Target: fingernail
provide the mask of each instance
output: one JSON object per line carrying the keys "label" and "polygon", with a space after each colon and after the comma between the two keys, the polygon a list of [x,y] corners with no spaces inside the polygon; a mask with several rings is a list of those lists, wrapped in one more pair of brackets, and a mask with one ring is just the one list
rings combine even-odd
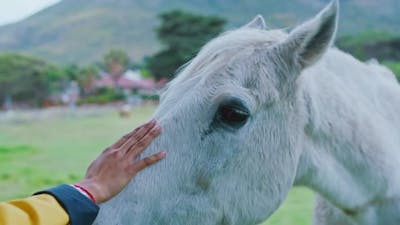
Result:
{"label": "fingernail", "polygon": [[159,155],[162,159],[163,158],[166,156],[167,152],[165,151],[163,151],[159,153]]}
{"label": "fingernail", "polygon": [[152,129],[153,134],[156,133],[160,132],[161,130],[161,128],[157,123]]}

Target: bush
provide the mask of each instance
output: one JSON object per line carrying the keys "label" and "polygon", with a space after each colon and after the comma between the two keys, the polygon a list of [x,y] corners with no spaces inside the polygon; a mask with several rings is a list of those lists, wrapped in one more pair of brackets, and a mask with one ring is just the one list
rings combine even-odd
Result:
{"label": "bush", "polygon": [[111,88],[99,88],[94,95],[90,96],[84,98],[79,100],[78,102],[79,106],[81,104],[105,104],[111,102],[123,100],[125,98],[122,92],[115,90]]}
{"label": "bush", "polygon": [[65,77],[65,73],[57,67],[35,57],[9,53],[0,54],[0,102],[7,97],[10,97],[13,101],[38,106],[52,94],[59,89],[62,81]]}
{"label": "bush", "polygon": [[157,94],[139,94],[139,97],[143,100],[151,100],[158,101],[159,99],[159,95]]}

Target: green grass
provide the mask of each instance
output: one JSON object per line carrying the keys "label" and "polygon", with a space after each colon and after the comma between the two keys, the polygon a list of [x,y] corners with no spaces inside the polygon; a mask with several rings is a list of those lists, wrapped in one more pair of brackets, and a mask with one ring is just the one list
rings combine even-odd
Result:
{"label": "green grass", "polygon": [[35,121],[27,120],[18,120],[11,122],[6,122],[0,121],[0,190],[0,200],[14,198],[28,195],[35,191],[52,185],[75,182],[83,176],[87,166],[101,151],[122,135],[146,120],[153,113],[154,107],[139,108],[134,110],[132,118],[126,119],[119,119],[117,112],[105,112],[105,114],[85,116],[69,116],[62,118],[55,118]]}
{"label": "green grass", "polygon": [[311,223],[313,204],[314,200],[313,194],[310,190],[303,187],[297,187],[292,190],[283,205],[265,222],[261,225],[310,225]]}
{"label": "green grass", "polygon": [[[38,190],[62,183],[73,183],[82,178],[89,163],[105,148],[122,135],[147,120],[155,109],[151,106],[133,109],[132,118],[124,119],[119,118],[116,112],[108,111],[94,115],[54,117],[44,120],[33,121],[28,119],[5,122],[0,119],[0,201],[28,196]],[[311,192],[304,188],[294,188],[281,208],[263,225],[310,225],[313,198]]]}

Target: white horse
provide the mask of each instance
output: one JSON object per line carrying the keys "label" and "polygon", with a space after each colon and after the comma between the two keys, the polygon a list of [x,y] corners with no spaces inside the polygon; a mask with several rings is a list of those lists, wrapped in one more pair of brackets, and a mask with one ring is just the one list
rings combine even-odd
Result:
{"label": "white horse", "polygon": [[365,64],[337,49],[330,47],[336,33],[338,4],[334,1],[314,18],[288,33],[281,30],[266,30],[264,20],[259,16],[242,28],[226,33],[208,43],[169,85],[154,116],[163,127],[163,134],[148,148],[147,155],[166,148],[169,153],[165,160],[140,174],[122,193],[103,205],[95,224],[103,225],[255,225],[267,219],[282,203],[293,185],[307,186],[319,194],[314,223],[318,225],[400,225],[400,87],[391,72],[378,64]]}

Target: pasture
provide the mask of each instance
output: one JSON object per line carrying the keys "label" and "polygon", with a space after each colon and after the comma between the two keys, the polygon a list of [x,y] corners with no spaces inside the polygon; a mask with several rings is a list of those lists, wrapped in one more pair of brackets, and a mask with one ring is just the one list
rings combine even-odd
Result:
{"label": "pasture", "polygon": [[[82,178],[89,163],[105,148],[122,135],[147,120],[152,114],[155,108],[153,105],[133,109],[132,117],[121,119],[113,108],[85,109],[79,109],[72,111],[60,109],[41,111],[8,116],[0,113],[0,201],[27,196],[36,191],[44,188],[62,183],[73,183]],[[313,201],[313,193],[305,188],[295,188],[291,192],[287,200],[275,214],[262,225],[306,225],[311,224],[311,217]]]}

